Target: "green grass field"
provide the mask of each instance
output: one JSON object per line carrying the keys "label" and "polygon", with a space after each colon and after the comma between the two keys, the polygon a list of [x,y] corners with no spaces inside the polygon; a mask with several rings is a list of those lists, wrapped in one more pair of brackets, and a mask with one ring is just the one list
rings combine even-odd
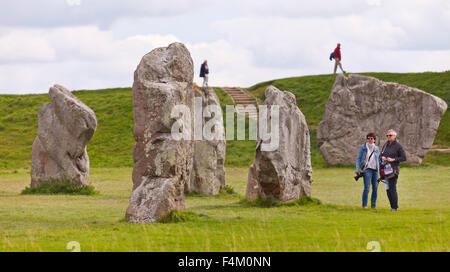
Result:
{"label": "green grass field", "polygon": [[[172,224],[131,224],[123,221],[131,192],[132,150],[134,144],[131,88],[73,92],[81,100],[95,111],[98,121],[98,128],[88,147],[91,166],[90,182],[101,194],[90,196],[56,195],[20,195],[21,190],[30,185],[31,146],[37,133],[37,111],[41,105],[49,102],[48,95],[0,95],[0,251],[66,251],[67,242],[78,241],[82,251],[366,251],[367,242],[378,241],[382,251],[449,251],[450,153],[433,151],[428,153],[421,167],[402,167],[398,188],[400,212],[390,212],[385,190],[380,185],[377,210],[361,210],[362,183],[353,181],[353,167],[328,167],[319,153],[316,142],[316,128],[321,119],[335,76],[331,75],[319,75],[275,80],[255,85],[247,90],[262,100],[265,87],[272,84],[281,89],[293,92],[297,98],[297,104],[305,115],[311,132],[311,155],[313,167],[313,196],[324,203],[319,206],[260,208],[245,205],[244,200],[249,165],[253,162],[255,141],[228,141],[226,162],[227,170],[227,184],[233,187],[238,194],[212,197],[188,196],[186,202],[186,210],[199,216],[187,222]],[[450,105],[450,72],[437,73],[400,74],[374,73],[366,74],[388,81],[398,82],[424,90],[441,97]],[[434,145],[450,147],[450,120],[448,109],[441,122]],[[233,103],[231,98],[220,88],[214,88],[223,106]]]}
{"label": "green grass field", "polygon": [[187,210],[201,216],[190,222],[171,224],[131,224],[123,221],[131,190],[131,168],[95,168],[91,170],[91,182],[101,193],[96,196],[34,196],[20,195],[20,191],[29,185],[28,171],[0,171],[0,251],[66,251],[67,242],[76,241],[80,243],[82,251],[267,251],[366,251],[367,242],[379,241],[382,251],[449,251],[450,228],[449,221],[449,191],[450,167],[411,167],[402,170],[398,185],[400,212],[390,212],[384,187],[379,186],[378,210],[364,210],[360,208],[362,183],[352,180],[352,168],[323,168],[314,171],[313,195],[324,203],[320,206],[261,208],[249,207],[241,202],[245,195],[247,168],[227,168],[227,184],[231,185],[238,194],[212,197],[186,197]]}

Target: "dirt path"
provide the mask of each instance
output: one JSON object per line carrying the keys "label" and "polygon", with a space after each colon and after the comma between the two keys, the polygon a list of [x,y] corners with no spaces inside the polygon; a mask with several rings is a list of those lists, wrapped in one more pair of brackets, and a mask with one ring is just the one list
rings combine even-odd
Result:
{"label": "dirt path", "polygon": [[450,147],[433,146],[432,146],[429,150],[437,151],[442,152],[450,152]]}

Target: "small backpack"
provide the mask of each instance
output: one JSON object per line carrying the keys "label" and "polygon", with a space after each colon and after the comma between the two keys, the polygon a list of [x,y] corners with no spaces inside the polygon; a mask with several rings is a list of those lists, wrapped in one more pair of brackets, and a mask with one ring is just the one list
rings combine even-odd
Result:
{"label": "small backpack", "polygon": [[330,59],[331,62],[334,57],[334,53],[333,51],[330,55],[329,59]]}

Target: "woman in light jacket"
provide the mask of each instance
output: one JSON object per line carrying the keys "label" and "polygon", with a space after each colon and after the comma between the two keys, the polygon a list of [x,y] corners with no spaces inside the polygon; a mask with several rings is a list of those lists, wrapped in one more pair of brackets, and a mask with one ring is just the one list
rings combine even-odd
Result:
{"label": "woman in light jacket", "polygon": [[376,205],[378,185],[378,173],[380,169],[379,159],[380,153],[379,148],[375,145],[376,137],[375,133],[369,133],[366,137],[366,143],[360,146],[358,154],[356,160],[356,173],[362,173],[364,181],[364,190],[362,196],[362,204],[363,208],[368,209],[368,195],[371,187],[372,187],[371,204],[371,209],[376,209]]}

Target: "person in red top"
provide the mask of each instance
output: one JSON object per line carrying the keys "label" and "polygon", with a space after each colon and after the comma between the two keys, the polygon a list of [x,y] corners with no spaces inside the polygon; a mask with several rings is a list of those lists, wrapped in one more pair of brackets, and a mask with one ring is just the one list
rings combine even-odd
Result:
{"label": "person in red top", "polygon": [[340,43],[338,43],[336,49],[334,51],[333,55],[335,62],[334,70],[334,74],[336,74],[337,68],[339,66],[343,73],[347,73],[343,70],[341,63],[341,58]]}

